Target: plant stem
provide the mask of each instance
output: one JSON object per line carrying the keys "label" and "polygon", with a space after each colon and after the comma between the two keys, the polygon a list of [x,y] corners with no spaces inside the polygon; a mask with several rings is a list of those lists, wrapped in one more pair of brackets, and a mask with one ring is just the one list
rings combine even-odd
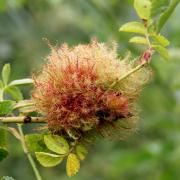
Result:
{"label": "plant stem", "polygon": [[18,128],[20,135],[21,138],[20,139],[23,150],[25,154],[26,154],[31,166],[33,170],[37,180],[42,180],[42,179],[39,172],[33,159],[31,155],[28,151],[28,149],[25,142],[24,135],[22,128],[22,124],[18,124]]}
{"label": "plant stem", "polygon": [[0,101],[3,101],[4,89],[0,89]]}
{"label": "plant stem", "polygon": [[23,100],[19,102],[13,107],[14,110],[17,109],[26,107],[31,106],[35,106],[33,101],[31,100]]}
{"label": "plant stem", "polygon": [[111,84],[109,88],[109,89],[113,87],[118,83],[128,77],[135,72],[140,69],[148,63],[147,61],[143,61],[143,62],[134,68],[126,74],[116,81]]}
{"label": "plant stem", "polygon": [[146,33],[145,37],[148,43],[148,48],[151,49],[151,43],[149,37],[148,33],[147,35]]}
{"label": "plant stem", "polygon": [[7,123],[45,123],[46,121],[47,120],[43,117],[36,117],[24,116],[21,116],[17,117],[0,117],[0,122]]}

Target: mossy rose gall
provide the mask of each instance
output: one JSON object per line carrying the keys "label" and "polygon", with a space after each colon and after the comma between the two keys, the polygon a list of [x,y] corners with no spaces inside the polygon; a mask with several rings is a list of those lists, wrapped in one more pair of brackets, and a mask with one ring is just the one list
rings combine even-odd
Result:
{"label": "mossy rose gall", "polygon": [[71,48],[66,44],[62,45],[61,47],[56,49],[54,48],[51,53],[47,58],[47,62],[44,66],[41,73],[33,76],[35,87],[32,96],[35,102],[37,108],[47,119],[48,126],[52,133],[66,132],[70,130],[74,130],[79,133],[80,136],[84,131],[94,130],[104,135],[104,128],[113,127],[115,132],[120,129],[120,131],[125,131],[127,128],[122,128],[118,121],[124,121],[134,125],[137,114],[135,106],[136,99],[142,87],[147,81],[150,75],[148,68],[143,68],[127,78],[121,81],[118,81],[121,77],[133,68],[133,65],[125,60],[121,60],[117,58],[116,44],[110,47],[103,43],[98,43],[97,41],[93,41],[87,45],[79,45]]}

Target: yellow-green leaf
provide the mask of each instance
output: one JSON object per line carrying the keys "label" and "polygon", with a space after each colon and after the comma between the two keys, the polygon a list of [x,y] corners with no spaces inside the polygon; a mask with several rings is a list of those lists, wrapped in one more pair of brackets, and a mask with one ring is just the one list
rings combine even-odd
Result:
{"label": "yellow-green leaf", "polygon": [[13,105],[14,107],[15,102],[10,100],[3,100],[5,101],[0,101],[0,115],[6,115],[11,114],[11,113],[13,109]]}
{"label": "yellow-green leaf", "polygon": [[79,170],[80,168],[80,162],[75,154],[71,153],[70,153],[67,159],[66,167],[67,175],[70,177],[74,176]]}
{"label": "yellow-green leaf", "polygon": [[146,19],[146,20],[150,19],[151,13],[151,1],[149,0],[134,0],[134,7],[138,15],[141,19]]}
{"label": "yellow-green leaf", "polygon": [[63,156],[49,153],[43,152],[35,152],[36,157],[40,164],[45,167],[52,167],[57,165],[62,162],[63,158]]}
{"label": "yellow-green leaf", "polygon": [[23,96],[19,88],[15,86],[11,86],[6,88],[5,89],[4,91],[10,94],[14,100],[19,101],[23,99]]}
{"label": "yellow-green leaf", "polygon": [[44,141],[48,149],[50,149],[50,150],[59,154],[64,154],[68,153],[69,149],[69,146],[67,142],[63,137],[56,135],[45,135],[44,137]]}
{"label": "yellow-green leaf", "polygon": [[7,84],[9,80],[11,69],[11,68],[10,64],[6,64],[3,66],[2,73],[2,79],[5,85],[7,85]]}
{"label": "yellow-green leaf", "polygon": [[24,78],[26,79],[13,80],[15,81],[10,82],[9,86],[15,86],[24,85],[33,84],[33,80],[29,78]]}
{"label": "yellow-green leaf", "polygon": [[39,152],[44,151],[42,152],[47,152],[48,150],[44,142],[44,135],[42,134],[27,134],[29,135],[25,135],[25,140],[28,147],[28,150],[31,152]]}
{"label": "yellow-green leaf", "polygon": [[3,83],[1,79],[0,82],[0,91],[3,87]]}
{"label": "yellow-green leaf", "polygon": [[154,45],[152,46],[165,60],[169,60],[170,58],[168,50],[162,46],[158,45]]}
{"label": "yellow-green leaf", "polygon": [[135,33],[146,34],[146,30],[143,24],[139,22],[130,22],[128,23],[127,23],[121,26],[119,30],[119,31],[128,32]]}
{"label": "yellow-green leaf", "polygon": [[169,45],[169,41],[163,36],[159,34],[158,35],[154,34],[153,36],[152,34],[152,37],[155,41],[159,43],[163,46],[165,47]]}
{"label": "yellow-green leaf", "polygon": [[158,20],[158,19],[168,8],[170,4],[170,1],[172,0],[151,0],[152,5],[151,10],[151,17],[157,20]]}
{"label": "yellow-green leaf", "polygon": [[86,148],[84,147],[86,146],[81,145],[77,145],[76,148],[76,153],[78,157],[80,160],[84,160],[88,152]]}
{"label": "yellow-green leaf", "polygon": [[15,180],[15,179],[9,176],[4,176],[0,179],[3,180]]}
{"label": "yellow-green leaf", "polygon": [[146,39],[146,38],[138,36],[134,37],[132,37],[129,41],[130,43],[143,44],[148,44],[147,40]]}
{"label": "yellow-green leaf", "polygon": [[7,131],[4,129],[0,127],[0,161],[1,161],[8,156],[7,145]]}
{"label": "yellow-green leaf", "polygon": [[174,10],[177,6],[179,4],[180,0],[171,0],[171,1],[168,7],[160,17],[159,21],[158,22],[157,28],[157,32],[161,32],[160,31],[167,21],[171,15],[174,11]]}

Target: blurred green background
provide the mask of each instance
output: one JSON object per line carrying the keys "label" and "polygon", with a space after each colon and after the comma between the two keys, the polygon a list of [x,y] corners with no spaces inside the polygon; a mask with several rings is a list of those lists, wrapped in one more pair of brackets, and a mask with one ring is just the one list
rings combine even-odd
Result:
{"label": "blurred green background", "polygon": [[[171,42],[170,48],[171,62],[165,62],[158,56],[154,56],[151,65],[155,74],[154,80],[143,91],[140,98],[141,114],[141,120],[138,132],[130,137],[125,141],[116,142],[104,141],[99,142],[91,148],[87,158],[82,164],[80,172],[71,180],[172,180],[176,180],[180,179],[180,83],[180,27],[179,23],[180,11],[180,5],[173,14],[164,28],[162,32]],[[29,77],[31,73],[41,67],[44,57],[49,53],[49,49],[45,42],[41,39],[46,37],[55,45],[66,42],[72,45],[89,42],[92,37],[97,37],[100,41],[107,42],[111,42],[115,40],[119,45],[119,51],[120,57],[124,57],[128,50],[132,50],[133,54],[137,54],[141,52],[141,46],[135,46],[129,45],[128,40],[130,35],[118,32],[118,28],[124,23],[131,20],[136,20],[137,17],[133,9],[131,0],[45,0],[38,0],[34,1],[20,0],[0,0],[0,69],[4,63],[10,62],[13,70],[13,79]],[[18,141],[11,137],[9,146],[11,153],[9,157],[1,162],[0,167],[0,176],[8,175],[13,177],[18,180],[35,180],[34,175],[31,169]],[[45,180],[64,180],[68,179],[65,173],[65,164],[61,164],[55,168],[46,169],[38,165],[42,175]]]}

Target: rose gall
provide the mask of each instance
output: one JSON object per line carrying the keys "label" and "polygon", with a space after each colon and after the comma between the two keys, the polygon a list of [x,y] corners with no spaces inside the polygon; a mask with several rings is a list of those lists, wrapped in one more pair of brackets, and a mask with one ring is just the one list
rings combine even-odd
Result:
{"label": "rose gall", "polygon": [[[148,80],[151,73],[146,67],[138,71],[131,76],[118,83],[113,87],[110,85],[133,68],[133,64],[128,63],[127,60],[119,60],[117,57],[116,44],[111,48],[105,44],[93,41],[87,45],[80,45],[70,48],[65,44],[57,49],[53,49],[47,61],[39,75],[35,75],[33,76],[35,87],[32,96],[35,102],[38,111],[42,113],[46,117],[49,130],[53,133],[58,133],[67,132],[74,130],[79,133],[80,137],[85,131],[94,131],[98,132],[104,136],[107,134],[111,136],[111,132],[116,134],[124,132],[128,129],[134,130],[135,119],[137,121],[136,99],[140,92],[143,86]],[[121,122],[126,122],[122,126]]]}

